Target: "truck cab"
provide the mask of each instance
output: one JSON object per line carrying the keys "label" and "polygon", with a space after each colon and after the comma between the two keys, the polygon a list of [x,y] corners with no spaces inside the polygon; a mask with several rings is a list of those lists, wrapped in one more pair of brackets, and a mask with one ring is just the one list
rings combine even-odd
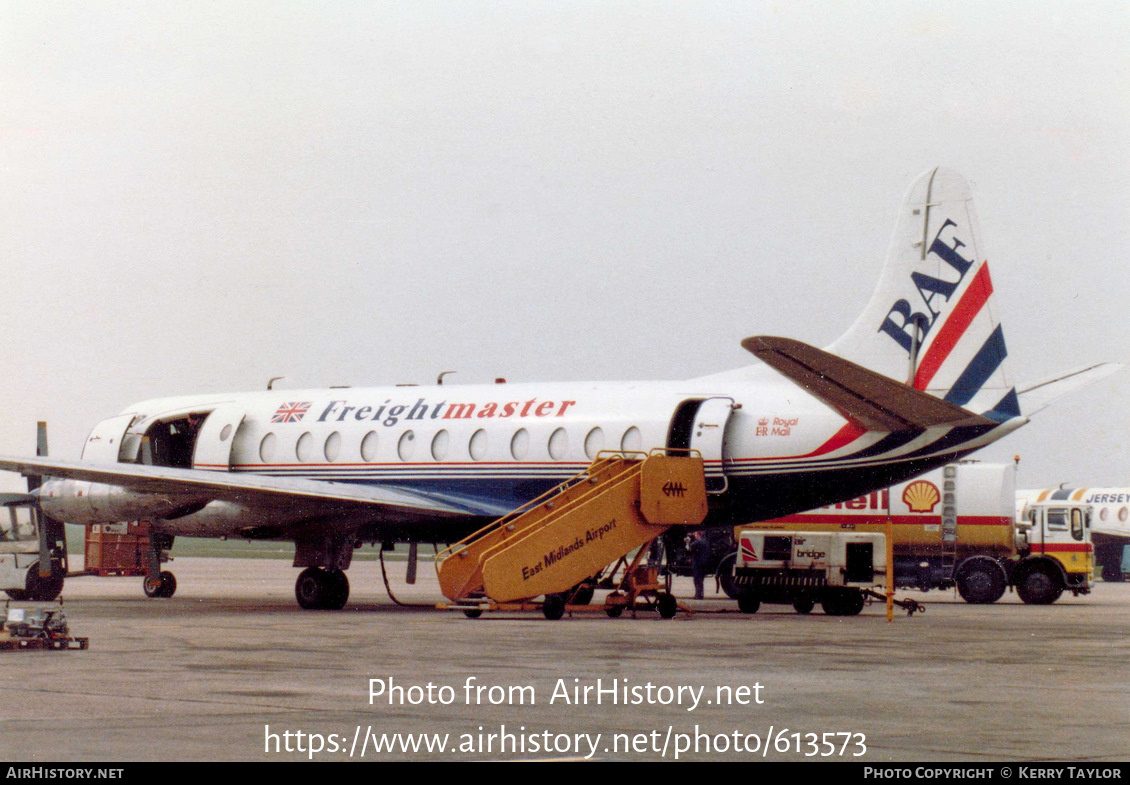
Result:
{"label": "truck cab", "polygon": [[1054,602],[1066,589],[1077,595],[1089,593],[1093,586],[1094,554],[1091,533],[1091,507],[1086,505],[1064,501],[1045,501],[1026,503],[1017,521],[1016,528],[1018,560],[1013,568],[1013,582],[1020,598],[1026,603],[1047,604]]}

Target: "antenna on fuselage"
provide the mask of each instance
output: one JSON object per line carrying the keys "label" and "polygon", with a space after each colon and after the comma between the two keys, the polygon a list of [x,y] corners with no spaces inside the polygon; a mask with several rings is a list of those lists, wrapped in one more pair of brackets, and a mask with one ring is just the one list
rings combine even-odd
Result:
{"label": "antenna on fuselage", "polygon": [[437,377],[436,385],[442,385],[444,376],[457,372],[453,371],[448,370],[450,371],[445,371],[440,373]]}
{"label": "antenna on fuselage", "polygon": [[273,390],[273,386],[274,382],[285,378],[285,376],[276,376],[270,378],[268,382],[267,388],[268,391]]}

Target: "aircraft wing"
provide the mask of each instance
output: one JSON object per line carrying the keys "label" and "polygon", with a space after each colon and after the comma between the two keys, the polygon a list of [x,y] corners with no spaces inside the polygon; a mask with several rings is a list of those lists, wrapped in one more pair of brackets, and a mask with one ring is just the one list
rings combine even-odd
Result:
{"label": "aircraft wing", "polygon": [[1117,363],[1101,363],[1058,375],[1031,385],[1019,391],[1018,396],[1025,416],[1029,416],[1045,408],[1062,396],[1098,381],[1122,369],[1124,365]]}
{"label": "aircraft wing", "polygon": [[767,336],[756,336],[742,340],[742,346],[779,372],[848,417],[871,430],[892,432],[924,429],[940,426],[994,426],[992,421],[958,406],[901,383],[830,353],[793,339]]}
{"label": "aircraft wing", "polygon": [[141,493],[192,494],[203,500],[220,500],[241,503],[274,503],[294,501],[356,504],[388,509],[390,513],[441,516],[496,515],[496,511],[462,498],[449,498],[405,489],[244,473],[210,471],[131,464],[98,464],[42,458],[17,458],[0,456],[0,470],[17,472],[26,476],[43,476],[115,485]]}

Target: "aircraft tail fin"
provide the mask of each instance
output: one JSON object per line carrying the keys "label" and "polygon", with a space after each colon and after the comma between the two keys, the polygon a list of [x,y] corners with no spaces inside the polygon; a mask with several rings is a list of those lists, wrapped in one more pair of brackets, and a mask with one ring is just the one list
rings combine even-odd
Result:
{"label": "aircraft tail fin", "polygon": [[993,289],[968,184],[959,174],[937,167],[923,174],[910,187],[903,202],[878,286],[860,318],[827,351],[890,378],[998,422],[1021,416],[1018,398],[1006,364],[1007,353],[1000,321],[992,297]]}

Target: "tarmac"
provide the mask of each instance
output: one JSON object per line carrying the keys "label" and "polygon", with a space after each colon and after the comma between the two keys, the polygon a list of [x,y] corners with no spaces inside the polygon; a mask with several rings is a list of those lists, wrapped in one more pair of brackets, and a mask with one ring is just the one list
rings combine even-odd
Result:
{"label": "tarmac", "polygon": [[[728,598],[684,602],[692,611],[666,621],[650,610],[613,619],[598,611],[547,622],[539,613],[487,613],[477,620],[443,609],[430,563],[421,563],[419,583],[406,585],[403,563],[389,564],[389,580],[400,606],[386,593],[379,563],[355,561],[349,572],[352,599],[343,611],[302,611],[293,600],[295,569],[279,559],[179,558],[170,566],[180,584],[173,599],[145,599],[138,577],[68,579],[63,600],[72,635],[90,638],[87,651],[2,652],[0,754],[6,762],[384,760],[723,760],[897,762],[1130,761],[1130,584],[1096,584],[1093,594],[1040,607],[1023,605],[1010,593],[994,606],[969,606],[950,593],[899,593],[925,603],[926,612],[887,621],[883,605],[870,605],[854,618],[796,614],[790,606],[763,606],[755,616],[742,615]],[[676,596],[691,596],[690,579],[675,579]]]}

